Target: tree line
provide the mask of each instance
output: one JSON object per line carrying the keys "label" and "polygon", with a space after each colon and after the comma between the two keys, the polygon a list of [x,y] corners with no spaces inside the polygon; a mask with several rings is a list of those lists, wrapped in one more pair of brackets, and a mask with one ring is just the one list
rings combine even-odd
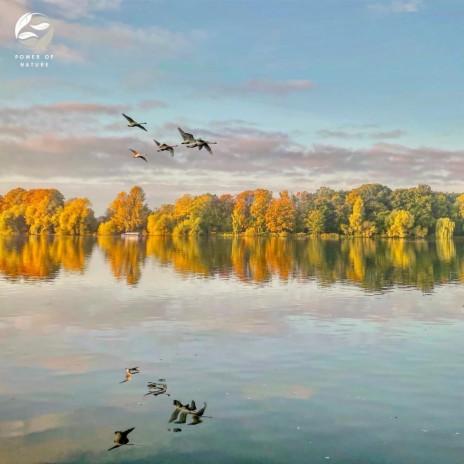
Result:
{"label": "tree line", "polygon": [[264,189],[247,190],[235,195],[225,194],[220,196],[207,193],[195,196],[186,194],[177,199],[173,204],[164,204],[153,210],[147,207],[145,193],[141,187],[135,186],[128,192],[120,192],[110,204],[102,217],[96,219],[88,198],[75,198],[65,201],[63,196],[57,189],[13,189],[0,198],[0,235],[31,234],[83,235],[95,233],[99,235],[115,235],[124,232],[143,232],[152,235],[185,235],[194,236],[222,233],[250,236],[272,234],[283,236],[294,233],[309,234],[314,236],[405,237],[421,238],[430,235],[445,238],[464,234],[464,194],[435,192],[427,185],[393,190],[386,186],[374,183],[362,185],[349,191],[321,187],[313,193],[305,191],[292,194],[285,189],[275,197],[271,191]]}

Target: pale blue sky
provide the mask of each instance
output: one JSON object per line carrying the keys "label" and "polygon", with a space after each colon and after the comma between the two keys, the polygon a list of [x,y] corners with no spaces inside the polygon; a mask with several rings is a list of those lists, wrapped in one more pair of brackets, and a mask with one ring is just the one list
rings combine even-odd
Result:
{"label": "pale blue sky", "polygon": [[[368,182],[380,182],[393,188],[427,183],[437,190],[464,191],[463,134],[464,114],[463,98],[464,1],[426,0],[200,1],[122,0],[18,0],[1,2],[0,37],[1,87],[3,91],[0,142],[0,194],[16,186],[59,188],[66,197],[88,196],[99,215],[118,192],[139,183],[144,189],[151,208],[186,193],[235,193],[250,188],[269,188],[275,193],[283,189],[313,191],[322,185],[349,189]],[[14,26],[21,15],[30,11],[46,14],[54,28],[54,37],[47,51],[55,56],[47,69],[23,69],[13,57],[28,50],[15,39]],[[179,143],[178,126],[216,142],[213,157],[201,151],[179,148],[174,158],[156,152],[152,138]],[[147,122],[148,133],[126,127],[121,111]],[[148,164],[132,159],[128,147],[147,153]]]}

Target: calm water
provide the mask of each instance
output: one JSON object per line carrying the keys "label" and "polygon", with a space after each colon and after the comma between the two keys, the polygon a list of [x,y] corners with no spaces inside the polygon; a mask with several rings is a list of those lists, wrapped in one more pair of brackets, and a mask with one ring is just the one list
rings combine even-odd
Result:
{"label": "calm water", "polygon": [[[192,240],[152,238],[139,241],[106,238],[78,240],[34,237],[20,240],[0,237],[0,463],[248,463],[341,463],[345,464],[462,463],[464,458],[464,304],[461,281],[464,277],[464,243],[456,242],[346,240],[342,241],[229,239]],[[185,423],[170,422],[174,400],[208,405],[201,423],[190,425],[194,417],[189,413]],[[112,450],[115,431],[132,428],[129,445]],[[167,394],[148,395],[147,381],[167,383]],[[140,366],[140,373],[124,384],[124,367]]]}

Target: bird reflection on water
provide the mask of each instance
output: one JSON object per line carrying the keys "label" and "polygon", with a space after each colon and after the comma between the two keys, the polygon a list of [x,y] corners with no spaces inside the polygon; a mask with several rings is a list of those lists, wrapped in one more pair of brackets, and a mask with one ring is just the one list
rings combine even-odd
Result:
{"label": "bird reflection on water", "polygon": [[165,383],[153,382],[148,382],[147,386],[149,390],[144,396],[152,395],[155,396],[166,394],[167,396],[171,396],[170,395],[167,391],[167,384]]}
{"label": "bird reflection on water", "polygon": [[125,380],[124,380],[118,383],[124,383],[129,381],[132,379],[132,375],[140,373],[140,372],[138,367],[134,367],[132,368],[126,368],[125,371]]}
{"label": "bird reflection on water", "polygon": [[[207,406],[206,401],[201,409],[197,410],[197,408],[194,400],[191,401],[190,405],[186,404],[182,404],[179,400],[174,400],[173,404],[175,408],[170,418],[169,423],[173,422],[177,424],[185,424],[189,413],[192,417],[192,421],[187,425],[194,425],[204,422],[200,419],[203,416]],[[175,419],[179,418],[179,420]]]}
{"label": "bird reflection on water", "polygon": [[128,429],[125,431],[116,431],[115,434],[114,443],[116,443],[113,447],[109,448],[108,451],[112,450],[121,446],[126,445],[133,446],[133,444],[129,443],[129,440],[128,435],[136,428],[135,427]]}

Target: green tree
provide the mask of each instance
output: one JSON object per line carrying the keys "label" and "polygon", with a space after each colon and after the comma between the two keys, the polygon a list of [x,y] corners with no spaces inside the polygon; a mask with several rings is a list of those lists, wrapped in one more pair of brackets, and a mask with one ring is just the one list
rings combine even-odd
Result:
{"label": "green tree", "polygon": [[325,231],[325,214],[323,210],[313,210],[308,213],[306,220],[306,225],[309,233],[315,235],[319,235]]}

